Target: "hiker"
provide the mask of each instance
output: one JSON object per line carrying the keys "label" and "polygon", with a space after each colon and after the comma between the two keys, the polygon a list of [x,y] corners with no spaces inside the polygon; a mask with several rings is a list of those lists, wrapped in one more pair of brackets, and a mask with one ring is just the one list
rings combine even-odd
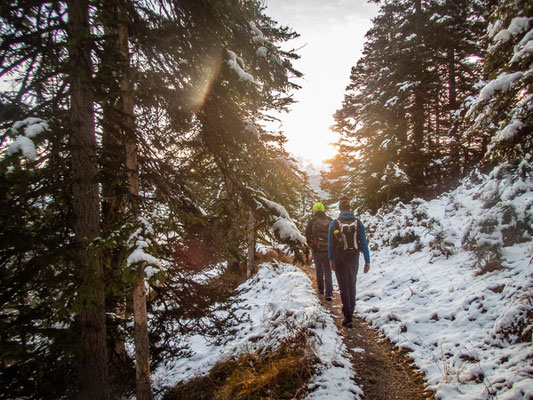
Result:
{"label": "hiker", "polygon": [[324,280],[325,282],[325,297],[327,301],[332,301],[332,273],[328,261],[328,230],[332,219],[325,214],[325,208],[323,204],[319,202],[313,206],[314,214],[308,223],[305,234],[308,244],[311,248],[312,256],[315,265],[318,290],[321,295],[324,294]]}
{"label": "hiker", "polygon": [[350,201],[344,196],[339,202],[339,208],[340,212],[339,217],[331,222],[328,233],[328,257],[331,269],[334,269],[340,292],[342,304],[342,310],[344,317],[342,324],[348,327],[352,327],[353,312],[355,308],[356,290],[356,281],[359,264],[359,255],[362,251],[365,262],[364,273],[368,272],[370,268],[370,256],[363,224],[356,218],[351,210]]}

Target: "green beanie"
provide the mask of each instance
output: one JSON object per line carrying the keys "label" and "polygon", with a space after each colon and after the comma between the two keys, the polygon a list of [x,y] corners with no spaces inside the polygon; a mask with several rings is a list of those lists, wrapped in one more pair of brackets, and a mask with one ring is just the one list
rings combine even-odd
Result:
{"label": "green beanie", "polygon": [[319,202],[317,203],[313,206],[314,211],[317,212],[324,212],[325,210],[325,208],[323,204]]}

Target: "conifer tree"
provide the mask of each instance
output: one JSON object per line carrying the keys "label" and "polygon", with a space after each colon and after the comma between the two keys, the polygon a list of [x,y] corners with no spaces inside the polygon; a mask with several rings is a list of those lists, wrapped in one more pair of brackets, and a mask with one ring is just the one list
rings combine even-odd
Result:
{"label": "conifer tree", "polygon": [[485,83],[467,115],[471,124],[467,134],[472,144],[470,149],[476,157],[495,162],[509,161],[520,162],[532,151],[532,132],[533,120],[531,92],[532,82],[531,72],[532,58],[531,45],[533,38],[533,8],[528,1],[502,1],[491,16],[491,22],[487,34],[488,49],[484,63]]}
{"label": "conifer tree", "polygon": [[[352,70],[342,108],[336,112],[334,130],[340,134],[339,148],[343,161],[334,160],[331,171],[325,174],[326,185],[337,192],[351,191],[363,207],[373,209],[395,198],[407,199],[422,190],[426,191],[449,177],[448,168],[457,171],[458,154],[463,142],[459,129],[461,114],[458,110],[459,105],[476,91],[472,86],[479,75],[479,59],[481,52],[478,42],[485,25],[490,2],[466,1],[462,3],[429,1],[389,0],[380,2],[381,10],[368,33],[363,56]],[[342,166],[344,172],[336,171],[333,166]]]}
{"label": "conifer tree", "polygon": [[[183,256],[191,239],[204,242],[213,259],[199,263],[203,266],[223,260],[242,261],[255,236],[269,235],[280,219],[290,221],[284,207],[291,213],[300,211],[300,194],[307,193],[306,179],[283,149],[284,136],[261,127],[271,109],[282,109],[292,102],[287,92],[298,87],[289,81],[289,74],[299,76],[290,63],[295,54],[281,51],[275,43],[293,38],[295,33],[279,27],[263,13],[260,2],[166,1],[151,3],[112,0],[91,2],[91,13],[87,13],[88,2],[14,2],[2,6],[1,74],[10,74],[17,80],[12,90],[2,93],[2,112],[6,120],[0,167],[6,198],[1,202],[11,214],[2,215],[2,278],[2,306],[12,307],[24,317],[10,317],[2,321],[5,343],[14,344],[5,378],[15,378],[7,390],[15,396],[40,396],[49,386],[34,387],[28,377],[37,377],[53,386],[49,396],[62,397],[78,392],[78,385],[68,372],[76,361],[86,367],[85,358],[75,358],[73,313],[88,304],[98,319],[94,356],[98,363],[105,359],[102,334],[105,330],[102,265],[106,268],[108,312],[118,315],[107,338],[118,343],[126,338],[114,338],[119,330],[131,334],[127,322],[132,310],[125,294],[133,287],[132,271],[144,288],[146,263],[138,264],[130,257],[136,250],[134,237],[139,228],[153,256],[156,264],[167,267],[167,281],[160,282],[159,299],[172,299],[171,313],[162,313],[151,307],[155,327],[148,327],[153,335],[163,337],[177,319],[198,313],[199,306],[188,303],[180,270],[192,267],[195,261]],[[106,397],[105,368],[80,370],[87,377],[84,394]],[[92,191],[89,223],[84,223],[80,184]],[[76,253],[95,261],[84,275],[78,273]],[[199,285],[186,283],[198,293],[195,304],[209,304],[208,295],[215,299],[216,293],[202,294]],[[158,343],[150,343],[158,363],[166,350]],[[74,295],[78,289],[98,295],[94,298]],[[145,393],[149,399],[149,371],[145,367]],[[51,361],[49,371],[40,369],[40,358]],[[48,346],[37,346],[29,339],[39,336]],[[83,21],[70,18],[70,11],[80,11]],[[83,147],[76,140],[76,133],[85,133]],[[55,385],[55,378],[68,379],[69,385]],[[70,65],[69,58],[80,55],[80,62]],[[123,388],[112,395],[125,395],[129,388]],[[166,275],[154,265],[158,279]],[[93,191],[101,184],[103,198]],[[84,130],[72,129],[71,119]],[[18,203],[25,212],[13,213]],[[37,126],[48,126],[37,136]],[[26,116],[46,117],[47,122]],[[255,224],[246,225],[251,214]],[[69,80],[70,73],[82,80]],[[68,28],[77,21],[76,29]]]}

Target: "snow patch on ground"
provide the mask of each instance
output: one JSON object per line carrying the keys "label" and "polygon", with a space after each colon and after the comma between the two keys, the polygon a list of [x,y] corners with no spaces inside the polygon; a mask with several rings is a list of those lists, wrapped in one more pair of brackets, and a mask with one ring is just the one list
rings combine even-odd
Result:
{"label": "snow patch on ground", "polygon": [[[531,323],[528,317],[533,305],[533,275],[531,265],[533,246],[531,235],[531,210],[533,202],[533,184],[530,171],[522,164],[515,174],[508,174],[509,166],[498,168],[489,175],[478,174],[466,180],[456,190],[429,202],[417,200],[408,205],[400,204],[387,213],[360,217],[367,227],[373,262],[370,274],[359,274],[356,310],[374,327],[385,333],[390,340],[411,351],[410,355],[426,376],[430,389],[436,391],[438,399],[454,400],[469,399],[522,399],[533,394]],[[521,232],[513,243],[509,243],[508,232]],[[476,255],[476,246],[486,246],[487,250]],[[527,339],[519,340],[517,332],[526,332]],[[492,252],[500,257],[492,261],[487,257]],[[493,269],[480,273],[481,268],[492,265]],[[486,264],[480,263],[479,257],[487,256]]]}
{"label": "snow patch on ground", "polygon": [[248,320],[237,327],[238,334],[231,340],[223,345],[218,345],[200,335],[175,337],[176,344],[188,343],[194,354],[189,358],[167,359],[154,373],[152,377],[155,388],[172,387],[179,383],[208,373],[218,361],[247,352],[273,346],[290,335],[289,325],[305,326],[315,334],[309,337],[314,346],[316,354],[321,361],[317,373],[308,384],[313,390],[306,399],[336,398],[341,399],[359,399],[363,391],[352,381],[353,373],[346,348],[329,312],[322,307],[306,274],[299,269],[289,264],[272,262],[262,264],[257,274],[239,287],[240,314],[249,316]]}

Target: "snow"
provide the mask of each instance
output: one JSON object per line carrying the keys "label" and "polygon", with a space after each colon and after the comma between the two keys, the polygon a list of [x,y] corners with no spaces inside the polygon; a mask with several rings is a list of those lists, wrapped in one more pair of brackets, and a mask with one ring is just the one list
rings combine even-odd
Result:
{"label": "snow", "polygon": [[[498,399],[529,399],[533,390],[531,370],[533,326],[528,318],[532,308],[533,273],[531,267],[533,252],[533,168],[526,159],[517,167],[504,163],[487,175],[475,171],[454,190],[428,202],[417,198],[408,204],[400,203],[388,210],[382,210],[375,215],[364,214],[360,216],[366,227],[373,260],[370,272],[358,277],[356,311],[374,328],[380,331],[401,348],[408,350],[415,363],[425,375],[430,389],[435,391],[438,400]],[[273,347],[289,334],[289,326],[297,325],[311,330],[314,334],[309,336],[320,362],[317,375],[312,378],[307,399],[359,399],[364,393],[353,382],[349,359],[331,314],[322,307],[307,276],[293,265],[275,262],[261,264],[257,274],[238,288],[237,315],[246,316],[225,344],[193,334],[176,337],[174,345],[188,344],[193,353],[190,357],[167,359],[153,374],[154,386],[160,390],[208,373],[217,362],[246,352]],[[483,257],[499,253],[496,268],[481,273]],[[270,201],[270,206],[285,215],[286,209]],[[509,231],[517,236],[510,241]]]}
{"label": "snow", "polygon": [[296,241],[302,243],[306,243],[306,239],[299,231],[294,222],[289,219],[281,218],[279,216],[272,226],[274,231],[278,234],[280,239],[284,241]]}
{"label": "snow", "polygon": [[507,30],[511,35],[515,36],[520,33],[528,29],[530,18],[526,17],[515,17],[511,22]]}
{"label": "snow", "polygon": [[254,42],[259,43],[264,43],[265,41],[264,35],[263,35],[262,31],[258,28],[254,22],[250,22],[250,26],[252,30],[253,38]]}
{"label": "snow", "polygon": [[274,231],[282,241],[289,241],[295,243],[303,244],[306,243],[306,239],[300,232],[295,223],[291,219],[288,213],[283,206],[267,199],[263,197],[259,196],[260,206],[266,208],[271,213],[272,227]]}
{"label": "snow", "polygon": [[361,390],[352,380],[353,373],[348,355],[332,317],[320,304],[310,280],[304,272],[289,264],[273,262],[262,264],[257,274],[238,288],[240,293],[236,299],[240,305],[237,314],[250,317],[236,327],[237,334],[224,344],[216,344],[217,340],[210,340],[198,335],[176,337],[174,345],[188,343],[194,354],[189,358],[167,359],[152,375],[153,383],[156,388],[168,388],[195,377],[207,374],[218,361],[263,348],[271,348],[291,334],[291,326],[302,326],[310,331],[309,339],[320,362],[316,374],[308,384],[313,390],[306,399],[338,398],[343,399],[360,399]]}
{"label": "snow", "polygon": [[236,55],[236,53],[230,50],[227,50],[229,56],[229,60],[227,60],[227,63],[232,70],[237,73],[240,80],[246,81],[251,83],[255,82],[253,76],[244,71],[244,63],[242,59]]}
{"label": "snow", "polygon": [[505,127],[505,128],[501,130],[496,139],[497,140],[499,141],[504,140],[508,140],[514,137],[519,130],[524,127],[524,123],[520,120],[514,120],[509,124]]}
{"label": "snow", "polygon": [[264,46],[262,46],[258,48],[256,52],[257,54],[258,55],[262,57],[267,57],[268,51],[268,49]]}
{"label": "snow", "polygon": [[40,118],[33,117],[29,117],[25,119],[14,123],[11,128],[12,131],[17,133],[22,129],[20,128],[24,128],[24,135],[30,138],[34,138],[48,128],[48,123]]}
{"label": "snow", "polygon": [[409,81],[405,81],[405,82],[398,83],[397,85],[400,91],[405,91],[407,90],[414,85],[414,82]]}
{"label": "snow", "polygon": [[15,140],[7,149],[7,155],[13,155],[19,152],[23,153],[23,156],[31,160],[35,160],[37,158],[37,154],[35,146],[32,140],[25,136],[18,136]]}
{"label": "snow", "polygon": [[512,73],[503,73],[497,78],[489,82],[481,91],[479,95],[479,100],[482,101],[489,100],[493,96],[496,91],[503,91],[507,90],[512,86],[515,81],[523,77],[524,73],[520,71]]}
{"label": "snow", "polygon": [[127,261],[127,265],[129,266],[136,263],[140,262],[144,262],[149,265],[161,266],[160,261],[156,258],[145,252],[143,248],[148,247],[147,243],[143,241],[136,241],[137,248],[128,256]]}
{"label": "snow", "polygon": [[129,268],[140,263],[144,266],[144,273],[147,280],[145,283],[147,287],[150,281],[156,274],[164,269],[162,262],[148,252],[152,243],[151,237],[153,236],[154,232],[152,225],[148,220],[141,216],[137,218],[139,226],[128,239],[128,244],[130,248],[131,252],[127,258],[126,264]]}
{"label": "snow", "polygon": [[496,34],[500,31],[503,25],[503,23],[501,20],[497,20],[494,24],[492,23],[489,24],[488,29],[488,37],[493,39]]}
{"label": "snow", "polygon": [[[11,127],[12,132],[20,135],[9,146],[6,152],[7,155],[13,155],[21,152],[23,156],[31,160],[35,160],[37,157],[36,147],[32,139],[34,139],[43,132],[49,128],[48,123],[40,118],[30,117],[23,120],[15,122]],[[22,129],[23,131],[21,136],[20,134]]]}
{"label": "snow", "polygon": [[531,30],[527,33],[526,33],[519,43],[522,46],[526,44],[532,40],[533,40],[533,30]]}
{"label": "snow", "polygon": [[511,39],[512,35],[511,34],[508,30],[504,29],[503,29],[496,34],[493,39],[496,42],[500,42],[498,41],[505,42],[506,42]]}
{"label": "snow", "polygon": [[259,138],[260,137],[260,133],[257,127],[253,121],[251,120],[248,120],[244,121],[244,129],[245,131],[253,134],[254,136]]}
{"label": "snow", "polygon": [[511,59],[511,63],[520,62],[521,59],[525,57],[529,54],[533,53],[533,30],[530,30],[524,37],[514,49],[514,53]]}
{"label": "snow", "polygon": [[389,99],[385,102],[384,107],[391,107],[395,106],[399,99],[398,96],[395,96]]}
{"label": "snow", "polygon": [[260,197],[261,202],[270,209],[272,210],[281,217],[286,219],[290,218],[288,213],[285,209],[284,207],[279,204],[269,200],[263,197]]}
{"label": "snow", "polygon": [[[530,361],[533,354],[531,343],[532,324],[526,318],[532,307],[533,276],[530,263],[533,247],[530,209],[533,204],[533,181],[525,161],[511,178],[508,174],[509,164],[496,169],[489,175],[478,174],[466,180],[454,191],[430,202],[416,200],[410,205],[400,204],[390,212],[361,217],[367,228],[374,263],[370,272],[359,276],[356,310],[373,326],[402,348],[409,349],[410,355],[426,376],[430,389],[435,390],[439,399],[451,400],[470,399],[522,399],[533,393]],[[501,266],[491,272],[476,274],[480,267],[474,251],[485,241],[501,251]],[[522,233],[522,242],[505,245],[506,229],[519,229],[520,220],[530,224]],[[503,218],[506,210],[514,210],[510,222]],[[528,332],[525,343],[518,339],[519,331]],[[489,255],[490,249],[481,255]]]}

